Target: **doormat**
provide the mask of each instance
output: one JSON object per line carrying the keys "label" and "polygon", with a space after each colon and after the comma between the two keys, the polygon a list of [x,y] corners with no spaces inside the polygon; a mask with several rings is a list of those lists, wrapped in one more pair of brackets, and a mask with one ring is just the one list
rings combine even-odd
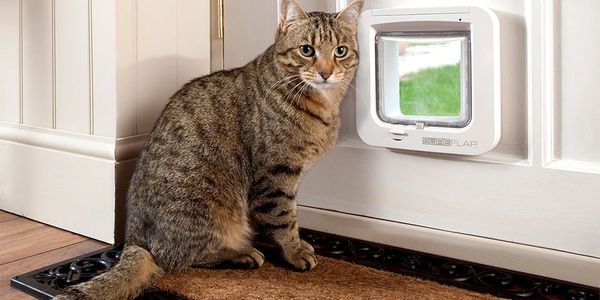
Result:
{"label": "doormat", "polygon": [[[227,290],[238,289],[240,298],[311,298],[327,299],[336,294],[340,297],[353,296],[357,299],[386,297],[397,299],[403,292],[407,299],[416,297],[422,299],[448,298],[453,299],[495,299],[491,296],[518,299],[565,299],[600,300],[600,289],[482,265],[363,241],[302,229],[302,237],[314,246],[316,254],[322,256],[314,270],[303,273],[291,271],[283,265],[272,246],[260,242],[257,247],[266,254],[268,263],[256,270],[243,270],[223,269],[217,270],[193,269],[184,273],[165,276],[158,285],[162,290],[149,291],[137,299],[180,299],[209,297],[213,299],[236,297]],[[40,299],[50,299],[64,288],[87,280],[110,269],[119,259],[121,246],[113,246],[14,277],[11,281],[11,286]],[[264,292],[269,289],[279,288],[287,295]],[[210,287],[216,294],[206,295]],[[258,294],[249,294],[254,289]],[[211,286],[205,285],[209,279]],[[219,296],[219,286],[223,287]],[[267,286],[259,287],[260,282]],[[338,291],[332,288],[338,285]],[[240,284],[246,282],[246,287]]]}

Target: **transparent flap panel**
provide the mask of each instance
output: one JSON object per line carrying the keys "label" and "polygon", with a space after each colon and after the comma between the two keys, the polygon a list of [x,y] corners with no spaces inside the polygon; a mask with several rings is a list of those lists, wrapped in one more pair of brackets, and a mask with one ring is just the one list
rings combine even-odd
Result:
{"label": "transparent flap panel", "polygon": [[467,125],[471,117],[469,31],[453,31],[451,32],[391,32],[379,33],[376,38],[376,48],[378,103],[378,115],[383,121],[392,123],[407,124],[423,123],[429,126],[462,127]]}

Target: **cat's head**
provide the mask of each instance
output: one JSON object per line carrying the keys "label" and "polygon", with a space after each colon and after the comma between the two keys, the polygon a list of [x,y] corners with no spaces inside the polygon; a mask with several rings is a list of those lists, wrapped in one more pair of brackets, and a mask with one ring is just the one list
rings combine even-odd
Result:
{"label": "cat's head", "polygon": [[346,87],[353,78],[359,59],[358,43],[356,37],[358,21],[363,4],[363,0],[357,0],[348,5],[345,9],[337,13],[305,12],[295,0],[281,0],[279,27],[275,47],[277,65],[286,72],[288,76],[297,76],[314,88],[319,89],[324,89],[340,87]]}

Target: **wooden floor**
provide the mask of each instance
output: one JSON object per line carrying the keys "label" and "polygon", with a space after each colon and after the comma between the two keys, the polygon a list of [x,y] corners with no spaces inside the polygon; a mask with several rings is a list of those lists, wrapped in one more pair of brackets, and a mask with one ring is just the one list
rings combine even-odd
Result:
{"label": "wooden floor", "polygon": [[34,299],[10,287],[10,279],[15,276],[30,271],[105,247],[107,244],[81,236],[21,217],[0,210],[0,299]]}

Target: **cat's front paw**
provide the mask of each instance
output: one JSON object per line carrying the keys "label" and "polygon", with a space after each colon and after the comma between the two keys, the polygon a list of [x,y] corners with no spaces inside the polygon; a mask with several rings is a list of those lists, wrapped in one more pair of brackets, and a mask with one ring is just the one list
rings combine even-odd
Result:
{"label": "cat's front paw", "polygon": [[285,260],[289,263],[296,269],[300,271],[308,271],[312,269],[316,266],[317,262],[316,257],[314,253],[314,248],[308,243],[303,240],[300,240],[300,245],[291,249],[284,250],[283,255]]}
{"label": "cat's front paw", "polygon": [[260,267],[263,265],[265,257],[258,249],[252,248],[246,253],[244,253],[230,260],[230,262],[237,266],[241,268],[255,269]]}

